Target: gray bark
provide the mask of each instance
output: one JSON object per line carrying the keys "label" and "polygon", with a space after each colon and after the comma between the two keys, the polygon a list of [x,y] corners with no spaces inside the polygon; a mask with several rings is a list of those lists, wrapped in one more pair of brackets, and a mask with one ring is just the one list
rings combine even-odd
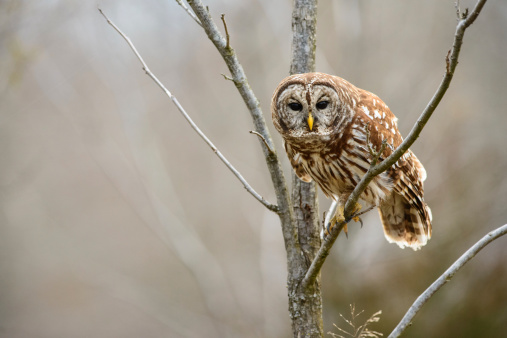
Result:
{"label": "gray bark", "polygon": [[[294,337],[323,337],[322,302],[320,276],[309,286],[303,288],[301,283],[321,244],[319,233],[319,216],[316,183],[304,183],[292,172],[292,197],[295,226],[298,234],[300,255],[293,257],[296,261],[289,265],[288,287],[289,291],[289,307]],[[317,0],[294,0],[292,20],[293,39],[292,44],[292,52],[290,72],[292,74],[311,72],[315,71],[315,61],[317,10]]]}

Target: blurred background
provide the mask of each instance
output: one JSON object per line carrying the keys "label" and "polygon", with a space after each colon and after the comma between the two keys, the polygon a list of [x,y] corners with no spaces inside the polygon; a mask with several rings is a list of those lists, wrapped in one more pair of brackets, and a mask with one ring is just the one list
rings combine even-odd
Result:
{"label": "blurred background", "polygon": [[[59,0],[41,1],[2,0],[0,4],[0,337],[285,337],[291,336],[286,291],[286,258],[278,218],[253,199],[184,120],[172,103],[145,73],[125,42],[98,13],[96,1]],[[413,148],[428,172],[424,195],[433,212],[433,239],[419,253],[386,242],[375,210],[364,217],[364,228],[351,224],[349,238],[339,238],[323,270],[324,330],[337,332],[332,323],[348,328],[339,315],[350,316],[349,303],[364,311],[359,325],[375,312],[382,309],[381,321],[370,328],[388,335],[418,295],[479,238],[507,221],[507,61],[507,2],[490,0],[466,34],[459,65],[450,89]],[[398,117],[400,131],[406,135],[438,86],[445,69],[445,58],[455,33],[456,18],[454,0],[403,1],[397,0],[321,0],[319,4],[317,70],[338,75],[380,96]],[[178,99],[199,126],[262,196],[275,203],[275,197],[257,138],[247,132],[253,129],[250,115],[232,83],[223,79],[228,70],[200,27],[172,0],[101,0],[100,7],[131,38],[149,66]],[[409,337],[501,337],[507,331],[507,237],[489,245],[428,302],[405,335]],[[272,125],[269,110],[270,97],[278,82],[289,74],[292,1],[251,0],[247,1],[208,0],[209,9],[221,29],[220,14],[225,12],[232,43],[261,104],[288,176],[290,171],[279,137]],[[330,202],[320,196],[321,214]],[[461,1],[462,8],[473,6],[474,1]]]}

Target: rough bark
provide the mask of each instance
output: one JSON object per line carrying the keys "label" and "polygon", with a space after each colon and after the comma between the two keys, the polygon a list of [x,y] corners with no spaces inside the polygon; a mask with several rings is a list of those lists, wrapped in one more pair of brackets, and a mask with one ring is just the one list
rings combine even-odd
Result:
{"label": "rough bark", "polygon": [[[292,172],[292,197],[294,212],[295,226],[297,230],[301,253],[298,257],[292,257],[298,261],[288,265],[294,269],[289,270],[288,282],[289,296],[289,307],[294,337],[323,337],[322,304],[320,276],[309,287],[303,288],[301,282],[316,254],[320,246],[319,225],[319,216],[316,183],[304,183]],[[317,0],[294,0],[292,20],[293,39],[292,44],[292,54],[290,72],[292,74],[311,72],[315,71],[316,28]]]}

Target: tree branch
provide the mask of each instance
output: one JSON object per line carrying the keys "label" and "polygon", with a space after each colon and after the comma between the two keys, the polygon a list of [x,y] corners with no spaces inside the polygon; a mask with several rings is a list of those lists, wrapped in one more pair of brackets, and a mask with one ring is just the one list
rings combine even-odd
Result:
{"label": "tree branch", "polygon": [[189,9],[182,1],[183,0],[176,0],[176,1],[187,13],[198,25],[202,27],[202,25],[201,23],[194,13],[191,11]]}
{"label": "tree branch", "polygon": [[254,135],[257,135],[263,142],[266,147],[271,152],[269,153],[274,153],[274,150],[270,148],[267,142],[261,134],[255,131],[251,131],[253,130],[250,131],[248,132]]}
{"label": "tree branch", "polygon": [[245,189],[268,209],[274,212],[278,212],[279,210],[278,206],[272,204],[267,201],[253,189],[239,172],[225,157],[199,128],[186,112],[177,99],[162,83],[149,69],[147,65],[128,36],[125,35],[103,12],[99,7],[99,11],[113,28],[123,37],[135,54],[138,59],[141,63],[145,72],[165,93],[173,102],[183,116],[191,126],[227,167],[239,180],[243,185]]}
{"label": "tree branch", "polygon": [[506,224],[490,232],[476,243],[469,249],[454,263],[429,287],[420,295],[409,309],[401,321],[387,338],[399,337],[410,324],[415,316],[422,307],[440,288],[450,281],[457,271],[460,269],[486,246],[496,239],[506,234],[507,234],[507,224]]}
{"label": "tree branch", "polygon": [[225,14],[221,14],[221,19],[223,23],[224,28],[226,35],[226,47],[224,48],[229,49],[230,47],[230,38],[229,34],[228,29],[225,18]]}
{"label": "tree branch", "polygon": [[258,100],[250,87],[243,69],[236,56],[234,49],[227,43],[227,39],[223,37],[212,18],[208,9],[204,6],[200,0],[186,0],[202,24],[203,29],[222,57],[228,68],[231,74],[231,78],[244,101],[249,111],[254,123],[255,131],[261,135],[263,139],[259,138],[259,142],[265,142],[266,147],[262,146],[263,151],[265,158],[271,177],[277,199],[278,212],[281,222],[285,245],[289,262],[292,257],[298,256],[298,247],[297,234],[292,225],[293,221],[293,214],[290,204],[290,199],[284,174],[268,129]]}
{"label": "tree branch", "polygon": [[349,197],[345,204],[344,211],[344,216],[347,222],[341,222],[334,227],[329,235],[324,241],[317,255],[309,269],[302,284],[306,287],[314,283],[316,277],[320,271],[325,260],[328,255],[331,248],[343,227],[351,218],[355,206],[360,196],[374,177],[380,174],[396,163],[399,159],[409,148],[419,136],[422,130],[437,107],[449,87],[458,63],[458,59],[462,44],[465,30],[475,21],[487,0],[478,0],[469,17],[463,14],[457,25],[450,56],[445,72],[444,76],[437,90],[415,124],[407,137],[393,153],[380,163],[371,167],[357,185]]}

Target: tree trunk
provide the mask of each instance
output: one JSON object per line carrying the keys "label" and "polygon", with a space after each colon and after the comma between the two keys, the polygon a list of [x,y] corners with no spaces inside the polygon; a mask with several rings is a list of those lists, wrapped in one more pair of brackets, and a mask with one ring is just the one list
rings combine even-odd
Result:
{"label": "tree trunk", "polygon": [[[296,257],[291,257],[298,262],[289,262],[288,288],[289,292],[289,307],[294,337],[323,337],[323,332],[321,288],[319,276],[314,284],[305,289],[301,288],[301,282],[320,246],[321,242],[319,235],[320,230],[319,223],[319,216],[317,196],[317,190],[314,182],[306,183],[300,180],[293,171],[292,176],[292,198],[294,213],[295,226],[301,254]],[[316,28],[317,0],[294,0],[292,23],[293,34],[291,68],[290,74],[305,73],[315,71]]]}

